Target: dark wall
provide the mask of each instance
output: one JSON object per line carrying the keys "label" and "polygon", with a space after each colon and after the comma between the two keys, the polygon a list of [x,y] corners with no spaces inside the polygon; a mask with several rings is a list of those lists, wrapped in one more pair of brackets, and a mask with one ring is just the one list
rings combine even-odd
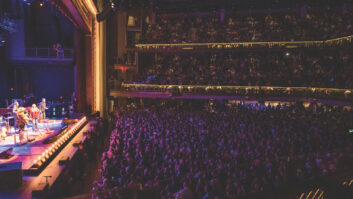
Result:
{"label": "dark wall", "polygon": [[74,72],[73,67],[32,67],[28,68],[26,67],[16,68],[16,81],[17,85],[16,87],[16,91],[19,97],[27,96],[31,93],[39,99],[43,97],[49,100],[57,100],[61,96],[69,100],[74,90]]}
{"label": "dark wall", "polygon": [[[9,41],[8,37],[9,33],[4,32],[0,32],[1,44],[0,45],[0,108],[5,107],[6,103],[5,104],[5,99],[9,99],[8,98],[13,96],[13,92],[12,94],[10,89],[13,85],[13,69],[14,68],[10,67],[8,58],[9,53],[8,51]],[[4,43],[2,42],[1,41],[5,41]]]}
{"label": "dark wall", "polygon": [[60,43],[65,48],[73,48],[73,37],[74,27],[71,22],[58,11],[54,6],[49,3],[47,3],[40,7],[39,4],[33,4],[30,6],[26,6],[26,10],[25,15],[26,15],[25,22],[25,28],[26,36],[25,34],[26,47],[51,47],[55,44]]}
{"label": "dark wall", "polygon": [[5,98],[7,97],[9,89],[8,82],[8,69],[5,58],[5,48],[4,46],[0,46],[0,108],[5,106]]}
{"label": "dark wall", "polygon": [[17,32],[5,32],[0,29],[0,34],[7,36],[5,46],[0,46],[0,107],[5,107],[5,99],[18,98],[22,98],[32,92],[37,98],[45,97],[49,99],[57,99],[61,96],[70,98],[74,89],[74,73],[73,66],[62,64],[64,63],[57,64],[48,60],[47,64],[40,63],[41,67],[34,63],[14,64],[12,58],[9,62],[9,57],[25,57],[25,48],[38,47],[46,48],[51,47],[55,44],[59,43],[65,48],[73,48],[74,26],[66,17],[62,15],[60,11],[48,1],[44,1],[44,5],[40,6],[40,1],[6,0],[0,0],[0,17],[5,14],[18,25]]}

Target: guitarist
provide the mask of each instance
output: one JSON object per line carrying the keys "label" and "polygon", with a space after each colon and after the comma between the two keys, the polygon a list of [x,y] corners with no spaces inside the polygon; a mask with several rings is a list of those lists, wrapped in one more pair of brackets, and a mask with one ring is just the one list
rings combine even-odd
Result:
{"label": "guitarist", "polygon": [[16,115],[18,123],[20,135],[19,137],[20,139],[20,143],[22,143],[24,136],[25,128],[25,124],[26,126],[29,122],[28,114],[26,109],[23,107],[19,107],[21,108],[18,108]]}
{"label": "guitarist", "polygon": [[36,105],[37,104],[32,104],[32,108],[30,110],[30,118],[33,124],[33,131],[38,131],[38,121],[40,114],[40,112]]}

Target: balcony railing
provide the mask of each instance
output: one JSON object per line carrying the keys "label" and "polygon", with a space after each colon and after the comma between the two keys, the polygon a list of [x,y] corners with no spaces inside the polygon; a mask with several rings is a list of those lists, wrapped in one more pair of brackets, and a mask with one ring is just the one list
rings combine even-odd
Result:
{"label": "balcony railing", "polygon": [[73,56],[74,50],[70,48],[66,48],[61,51],[51,48],[26,48],[25,55],[26,57],[30,57],[47,58],[73,58]]}
{"label": "balcony railing", "polygon": [[164,85],[142,84],[121,84],[120,90],[124,91],[133,92],[151,92],[170,93],[174,95],[180,96],[186,94],[210,95],[227,96],[240,96],[260,98],[279,97],[300,98],[323,99],[346,101],[353,101],[353,89],[320,88],[304,87],[282,87],[260,86],[218,86],[196,85]]}
{"label": "balcony railing", "polygon": [[347,36],[328,40],[320,41],[279,41],[273,42],[275,41],[259,42],[243,42],[211,43],[190,43],[160,44],[136,44],[135,48],[140,51],[157,51],[178,50],[186,51],[197,50],[216,50],[239,49],[262,48],[306,48],[316,48],[331,47],[340,46],[344,44],[350,44],[353,39],[353,35]]}

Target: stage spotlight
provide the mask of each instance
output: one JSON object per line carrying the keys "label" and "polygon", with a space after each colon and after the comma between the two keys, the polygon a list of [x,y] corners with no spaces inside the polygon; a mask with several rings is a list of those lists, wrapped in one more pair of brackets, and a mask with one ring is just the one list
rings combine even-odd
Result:
{"label": "stage spotlight", "polygon": [[290,53],[288,52],[285,53],[286,56],[290,56]]}
{"label": "stage spotlight", "polygon": [[39,2],[40,7],[42,7],[49,1],[47,0],[40,0],[40,4]]}
{"label": "stage spotlight", "polygon": [[110,5],[112,9],[116,9],[120,6],[121,2],[120,0],[110,0]]}
{"label": "stage spotlight", "polygon": [[113,15],[114,12],[112,8],[110,7],[105,9],[104,10],[96,15],[97,20],[98,22],[103,21],[108,18],[112,15]]}
{"label": "stage spotlight", "polygon": [[101,12],[96,15],[97,21],[103,21],[105,20],[114,14],[114,12],[118,12],[117,11],[120,6],[121,2],[120,0],[109,0],[109,3],[107,3]]}

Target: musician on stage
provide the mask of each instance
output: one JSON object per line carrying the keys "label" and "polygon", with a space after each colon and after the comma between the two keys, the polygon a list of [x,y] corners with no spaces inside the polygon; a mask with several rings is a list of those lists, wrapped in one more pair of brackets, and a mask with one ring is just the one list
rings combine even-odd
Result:
{"label": "musician on stage", "polygon": [[45,110],[49,109],[46,107],[46,99],[44,98],[42,98],[42,101],[39,106],[40,113],[40,117],[42,121],[46,119]]}
{"label": "musician on stage", "polygon": [[37,123],[40,116],[40,112],[36,105],[37,104],[33,104],[31,109],[30,110],[30,118],[33,124],[32,129],[33,127],[33,131],[38,131],[38,127]]}
{"label": "musician on stage", "polygon": [[19,104],[17,100],[15,100],[13,104],[13,113],[16,114],[19,107]]}
{"label": "musician on stage", "polygon": [[4,122],[4,126],[0,126],[0,139],[5,139],[9,132],[8,126],[6,122]]}
{"label": "musician on stage", "polygon": [[14,119],[14,126],[15,132],[18,125],[18,123],[16,115],[19,108],[20,107],[18,102],[16,99],[12,105],[11,104],[10,107],[12,106],[12,110]]}
{"label": "musician on stage", "polygon": [[19,109],[18,107],[17,114],[17,119],[20,130],[20,134],[19,139],[20,137],[20,143],[22,143],[24,136],[25,128],[25,124],[26,126],[29,122],[28,114],[26,109],[24,107],[20,107]]}

